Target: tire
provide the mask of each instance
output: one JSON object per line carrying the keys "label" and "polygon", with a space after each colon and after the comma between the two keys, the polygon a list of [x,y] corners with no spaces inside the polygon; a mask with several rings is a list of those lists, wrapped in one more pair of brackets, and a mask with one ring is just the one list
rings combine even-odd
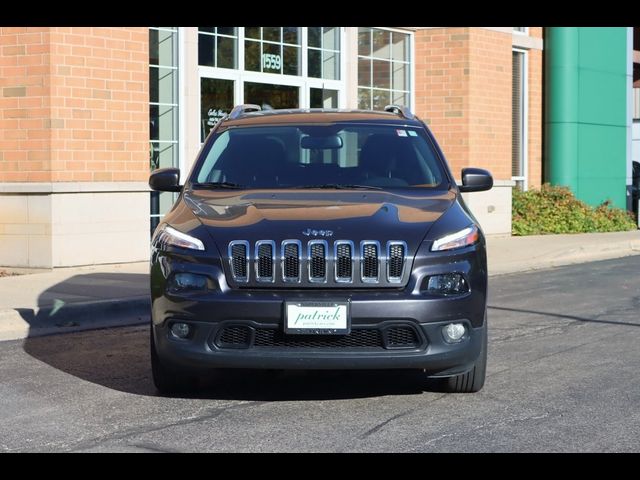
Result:
{"label": "tire", "polygon": [[485,316],[485,326],[482,340],[481,351],[479,357],[471,370],[465,373],[445,378],[439,379],[440,386],[443,392],[450,393],[474,393],[481,390],[485,382],[487,358],[488,327]]}
{"label": "tire", "polygon": [[160,394],[164,394],[187,393],[193,390],[195,386],[195,380],[190,376],[183,374],[178,370],[169,368],[166,364],[161,361],[157,354],[153,332],[153,326],[150,327],[150,352],[152,371],[153,382],[157,390]]}

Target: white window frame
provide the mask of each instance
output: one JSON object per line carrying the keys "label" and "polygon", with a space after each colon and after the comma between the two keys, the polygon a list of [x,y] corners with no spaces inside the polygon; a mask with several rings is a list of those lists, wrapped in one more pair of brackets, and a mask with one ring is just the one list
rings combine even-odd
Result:
{"label": "white window frame", "polygon": [[[301,57],[300,61],[301,75],[290,75],[275,73],[257,72],[244,70],[245,27],[238,27],[237,69],[232,69],[204,66],[198,66],[198,78],[214,78],[234,81],[234,105],[244,103],[244,83],[248,82],[292,86],[299,87],[299,108],[309,108],[309,88],[316,88],[338,91],[338,108],[346,108],[346,64],[345,27],[339,27],[340,49],[340,80],[334,80],[312,77],[308,77],[308,34],[307,27],[301,27]],[[201,96],[199,80],[198,85],[198,96]]]}
{"label": "white window frame", "polygon": [[512,27],[512,31],[516,34],[528,36],[529,34],[529,28],[531,27],[524,27],[524,31],[516,30],[516,27]]}
{"label": "white window frame", "polygon": [[[170,104],[159,102],[148,102],[149,106],[168,107],[176,108],[175,120],[178,124],[174,126],[176,133],[176,138],[173,140],[149,140],[149,144],[153,143],[159,146],[164,145],[172,145],[175,149],[177,158],[173,166],[179,168],[181,172],[181,176],[187,174],[184,170],[184,154],[181,148],[181,139],[183,139],[185,125],[184,118],[184,113],[182,107],[184,100],[184,93],[181,87],[184,83],[184,70],[182,67],[184,59],[184,27],[171,28],[155,27],[149,27],[150,30],[169,32],[176,35],[177,47],[176,65],[172,66],[149,64],[149,67],[155,67],[159,69],[166,69],[175,70],[177,77],[175,103]],[[150,212],[149,218],[156,218],[161,219],[166,215],[163,213],[154,214]],[[173,192],[173,202],[177,199],[178,194]]]}
{"label": "white window frame", "polygon": [[528,112],[529,105],[528,78],[528,50],[517,48],[512,48],[513,52],[523,53],[522,62],[523,60],[522,79],[522,99],[523,103],[522,114],[522,133],[521,137],[522,147],[522,166],[524,175],[511,177],[512,181],[521,181],[523,185],[523,191],[528,190],[528,180],[529,176],[528,165]]}
{"label": "white window frame", "polygon": [[[412,112],[415,111],[415,94],[414,90],[415,80],[415,36],[413,31],[405,30],[397,28],[387,27],[379,27],[373,26],[368,28],[387,31],[404,34],[409,36],[409,49],[410,49],[408,61],[408,90],[395,90],[390,87],[389,92],[398,91],[406,91],[409,96],[409,105],[404,105],[409,107]],[[373,59],[373,57],[363,56],[359,55],[358,49],[355,53],[355,61],[357,62],[360,57]],[[355,77],[356,86],[356,94],[357,96],[357,91],[360,87],[357,76]],[[366,88],[373,89],[373,87],[361,87]],[[393,103],[392,97],[389,102]],[[356,28],[356,36],[357,34],[357,27]]]}

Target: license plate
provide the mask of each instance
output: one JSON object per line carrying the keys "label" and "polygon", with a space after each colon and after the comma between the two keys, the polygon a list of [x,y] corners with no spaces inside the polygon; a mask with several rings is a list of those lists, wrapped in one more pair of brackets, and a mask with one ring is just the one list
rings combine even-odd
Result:
{"label": "license plate", "polygon": [[285,302],[285,333],[290,334],[315,334],[319,335],[350,334],[349,302]]}

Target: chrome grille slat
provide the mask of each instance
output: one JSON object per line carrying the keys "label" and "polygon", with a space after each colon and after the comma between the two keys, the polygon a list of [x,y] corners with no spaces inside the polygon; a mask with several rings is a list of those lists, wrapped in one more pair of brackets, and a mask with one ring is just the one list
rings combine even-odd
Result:
{"label": "chrome grille slat", "polygon": [[300,272],[302,248],[301,240],[284,240],[281,245],[281,253],[282,277],[284,282],[301,282],[301,277]]}
{"label": "chrome grille slat", "polygon": [[351,283],[353,280],[353,275],[355,259],[354,258],[354,242],[347,240],[337,240],[334,244],[334,254],[335,268],[334,277],[337,283]]}
{"label": "chrome grille slat", "polygon": [[400,241],[389,241],[387,244],[387,252],[386,256],[387,262],[387,280],[391,283],[397,283],[401,282],[404,274],[405,256],[406,258],[407,247],[406,242]]}
{"label": "chrome grille slat", "polygon": [[380,272],[380,242],[365,240],[361,242],[360,264],[361,266],[361,280],[366,283],[375,283],[379,282]]}
{"label": "chrome grille slat", "polygon": [[228,252],[229,263],[233,277],[237,282],[246,283],[249,281],[249,242],[244,240],[235,240],[229,243]]}
{"label": "chrome grille slat", "polygon": [[312,240],[308,242],[308,277],[310,282],[317,283],[323,283],[327,281],[327,260],[328,243],[324,240]]}
{"label": "chrome grille slat", "polygon": [[255,264],[256,280],[260,282],[273,282],[275,278],[274,272],[275,256],[275,242],[271,240],[261,240],[256,242],[255,251]]}
{"label": "chrome grille slat", "polygon": [[399,240],[388,241],[382,247],[380,242],[375,240],[364,240],[360,242],[358,250],[352,240],[335,240],[332,245],[327,240],[321,239],[308,240],[304,246],[302,241],[294,239],[286,239],[281,242],[279,247],[274,240],[257,240],[252,248],[247,240],[232,240],[228,246],[228,263],[233,280],[238,283],[274,283],[279,282],[307,284],[322,284],[337,286],[341,284],[361,284],[389,286],[407,281],[408,248],[406,242]]}

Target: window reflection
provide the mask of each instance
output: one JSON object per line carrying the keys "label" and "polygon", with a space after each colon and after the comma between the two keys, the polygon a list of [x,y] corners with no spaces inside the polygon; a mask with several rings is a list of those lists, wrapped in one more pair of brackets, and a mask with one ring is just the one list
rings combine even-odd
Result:
{"label": "window reflection", "polygon": [[308,27],[308,70],[307,75],[310,77],[336,80],[340,80],[340,32],[339,27]]}
{"label": "window reflection", "polygon": [[410,104],[409,63],[409,34],[386,30],[361,27],[358,32],[358,107],[365,109],[382,109],[390,103],[394,103],[406,106]]}
{"label": "window reflection", "polygon": [[[302,42],[302,27],[244,27],[245,43],[239,51],[238,39],[239,27],[199,27],[198,59],[201,66],[238,69],[238,54],[244,54],[244,69],[250,71],[298,76],[304,74],[301,70]],[[340,27],[307,27],[308,71],[304,73],[309,77],[336,80],[340,80]],[[155,40],[152,44],[157,45],[159,41]]]}
{"label": "window reflection", "polygon": [[245,69],[250,71],[290,75],[300,75],[301,55],[300,40],[301,42],[300,27],[245,27]]}
{"label": "window reflection", "polygon": [[198,44],[198,65],[222,68],[228,68],[232,69],[237,68],[237,27],[199,27]]}
{"label": "window reflection", "polygon": [[[149,27],[149,34],[149,160],[150,170],[166,167],[174,167],[178,165],[178,76],[177,71],[178,63],[177,59],[178,31],[177,27]],[[161,218],[172,206],[174,199],[174,194],[167,192],[150,192],[150,232],[153,233]]]}

